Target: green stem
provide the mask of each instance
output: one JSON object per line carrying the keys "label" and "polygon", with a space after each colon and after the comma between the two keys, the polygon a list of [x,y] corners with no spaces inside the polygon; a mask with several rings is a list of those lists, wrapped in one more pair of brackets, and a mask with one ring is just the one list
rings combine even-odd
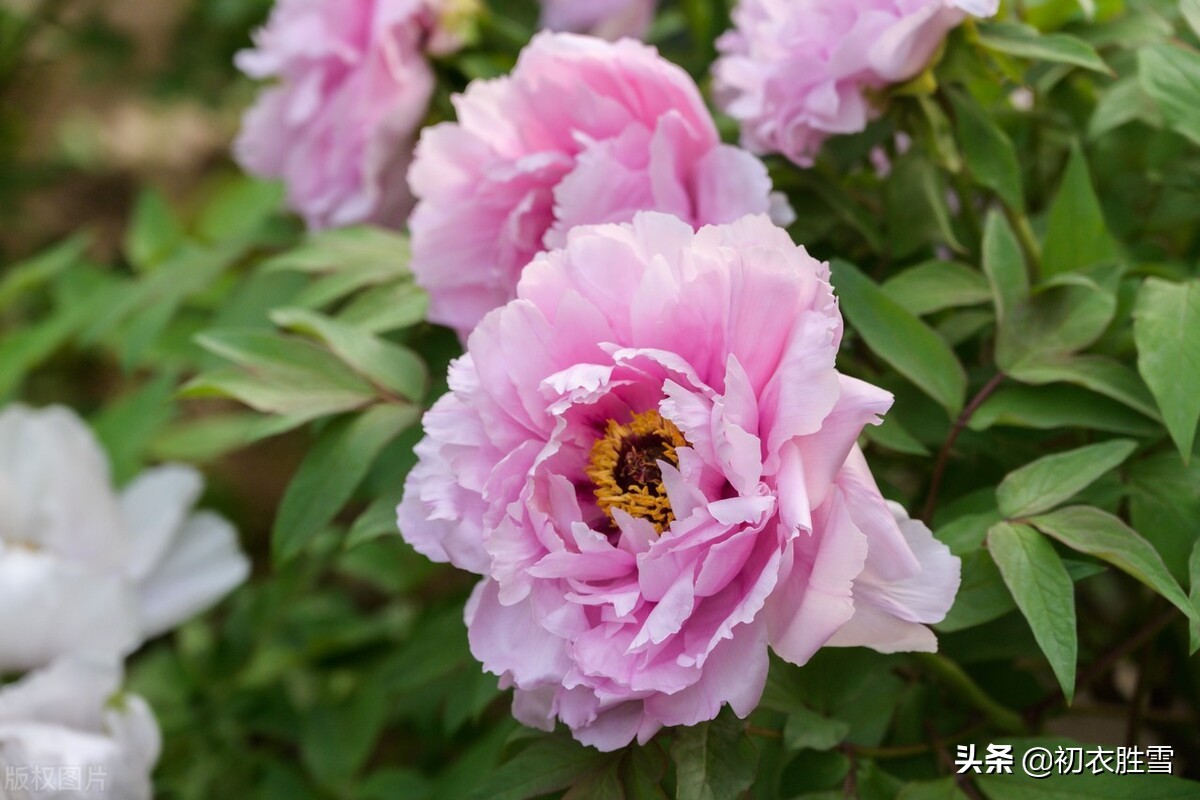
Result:
{"label": "green stem", "polygon": [[1011,209],[1005,206],[1005,213],[1018,238],[1028,264],[1029,276],[1032,283],[1036,284],[1040,278],[1042,261],[1041,246],[1033,232],[1030,222],[1024,212]]}
{"label": "green stem", "polygon": [[956,664],[938,654],[924,653],[915,655],[920,664],[956,693],[960,698],[979,711],[998,729],[1004,732],[1014,734],[1027,734],[1026,725],[1019,714],[996,701],[980,687]]}

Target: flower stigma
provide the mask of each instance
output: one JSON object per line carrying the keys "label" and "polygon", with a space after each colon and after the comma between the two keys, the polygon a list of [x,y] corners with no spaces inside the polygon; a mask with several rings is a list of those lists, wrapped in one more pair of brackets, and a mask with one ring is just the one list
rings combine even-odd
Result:
{"label": "flower stigma", "polygon": [[678,466],[677,448],[690,445],[676,426],[654,409],[634,415],[630,423],[622,424],[609,419],[604,435],[593,444],[589,465],[585,471],[595,486],[594,494],[598,505],[613,522],[613,509],[621,509],[633,517],[649,520],[661,534],[675,518],[662,479],[660,461]]}

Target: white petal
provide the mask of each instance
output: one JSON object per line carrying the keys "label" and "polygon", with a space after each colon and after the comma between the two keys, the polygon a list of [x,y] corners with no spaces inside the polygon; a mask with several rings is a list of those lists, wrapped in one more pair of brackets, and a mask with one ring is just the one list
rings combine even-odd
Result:
{"label": "white petal", "polygon": [[136,581],[144,580],[164,557],[202,491],[203,479],[195,469],[178,465],[168,465],[144,472],[125,488],[120,499],[121,507],[131,539],[131,548],[124,572]]}
{"label": "white petal", "polygon": [[140,642],[137,603],[133,587],[118,574],[95,571],[86,565],[62,559],[46,551],[33,551],[0,544],[0,625],[0,672],[21,671],[43,666],[58,657],[73,652],[87,652],[120,656],[132,651]]}
{"label": "white petal", "polygon": [[143,633],[148,638],[160,634],[206,610],[239,585],[249,576],[250,563],[239,548],[236,532],[232,525],[218,515],[207,512],[200,512],[187,519],[168,552],[140,587]]}
{"label": "white petal", "polygon": [[128,544],[123,522],[111,484],[106,456],[88,428],[71,410],[57,407],[36,411],[17,405],[0,412],[0,500],[4,503],[0,537],[10,542],[20,541],[98,566],[117,568],[125,557]]}
{"label": "white petal", "polygon": [[[41,777],[52,786],[19,797],[37,800],[66,797],[94,800],[149,800],[151,793],[150,773],[158,756],[160,736],[154,717],[143,700],[132,696],[118,699],[116,707],[108,705],[120,679],[118,662],[68,659],[36,672],[0,691],[0,774],[10,775],[37,768],[49,768]],[[77,778],[74,788],[66,783]],[[81,786],[84,790],[68,791]]]}
{"label": "white petal", "polygon": [[119,746],[123,761],[132,777],[149,774],[161,754],[162,736],[153,712],[148,703],[140,696],[128,694],[119,698],[116,708],[106,708],[104,723],[105,728]]}
{"label": "white petal", "polygon": [[0,688],[0,724],[34,721],[84,730],[100,730],[103,706],[119,687],[121,676],[119,660],[114,658],[72,656],[60,659],[45,667],[30,672],[21,680]]}

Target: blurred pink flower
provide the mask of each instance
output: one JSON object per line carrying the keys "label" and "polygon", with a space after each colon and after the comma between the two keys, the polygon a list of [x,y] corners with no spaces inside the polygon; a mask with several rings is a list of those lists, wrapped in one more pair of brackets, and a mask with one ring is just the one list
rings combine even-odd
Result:
{"label": "blurred pink flower", "polygon": [[457,329],[464,337],[486,313],[511,299],[522,269],[541,250],[561,246],[569,229],[581,224],[629,221],[639,209],[669,212],[695,226],[731,221],[749,213],[766,213],[773,203],[766,169],[753,155],[721,143],[712,119],[692,78],[647,46],[629,39],[611,43],[579,35],[542,33],[524,50],[511,76],[474,83],[455,100],[459,121],[435,126],[424,131],[408,179],[419,202],[411,220],[414,274],[431,296],[429,319]]}
{"label": "blurred pink flower", "polygon": [[824,266],[762,215],[700,230],[664,213],[641,213],[629,224],[575,228],[562,249],[538,256],[524,272],[514,301],[484,317],[450,372],[450,390],[424,418],[425,432],[397,514],[401,533],[421,554],[484,575],[465,610],[472,652],[507,685],[515,686],[514,713],[524,724],[549,729],[560,718],[582,742],[607,750],[650,738],[661,726],[695,724],[715,717],[725,703],[744,718],[758,703],[768,669],[768,648],[801,665],[824,645],[867,646],[886,652],[937,649],[929,624],[943,619],[958,589],[959,561],[923,527],[883,500],[855,440],[891,406],[890,394],[835,370],[843,323]]}
{"label": "blurred pink flower", "polygon": [[255,34],[255,49],[239,52],[236,65],[250,77],[275,80],[246,114],[234,153],[247,172],[286,183],[288,201],[313,230],[367,221],[400,228],[413,202],[404,180],[416,132],[425,115],[434,86],[434,75],[425,55],[431,44],[444,50],[455,44],[437,29],[442,3],[434,0],[279,0],[266,26]]}
{"label": "blurred pink flower", "polygon": [[759,154],[780,153],[801,166],[810,166],[826,137],[860,132],[877,113],[868,96],[871,91],[914,78],[926,67],[948,33],[969,14],[983,18],[996,13],[999,0],[812,0],[808,3],[785,0],[741,0],[733,13],[734,28],[717,41],[722,56],[714,67],[715,91],[720,106],[742,124],[742,145]]}
{"label": "blurred pink flower", "polygon": [[585,33],[614,41],[624,37],[643,39],[653,20],[657,0],[541,0],[542,10],[542,25],[552,30]]}

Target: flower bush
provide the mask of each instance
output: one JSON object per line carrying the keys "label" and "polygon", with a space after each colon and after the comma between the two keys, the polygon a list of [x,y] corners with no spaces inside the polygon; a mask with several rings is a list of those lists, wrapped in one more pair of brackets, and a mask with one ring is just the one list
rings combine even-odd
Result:
{"label": "flower bush", "polygon": [[244,3],[74,4],[68,0],[0,9],[0,429],[0,798],[601,799],[1193,798],[1200,792],[1200,466],[1200,238],[1200,7],[1190,0],[1027,0],[1023,2],[683,0],[654,3],[259,0]]}

